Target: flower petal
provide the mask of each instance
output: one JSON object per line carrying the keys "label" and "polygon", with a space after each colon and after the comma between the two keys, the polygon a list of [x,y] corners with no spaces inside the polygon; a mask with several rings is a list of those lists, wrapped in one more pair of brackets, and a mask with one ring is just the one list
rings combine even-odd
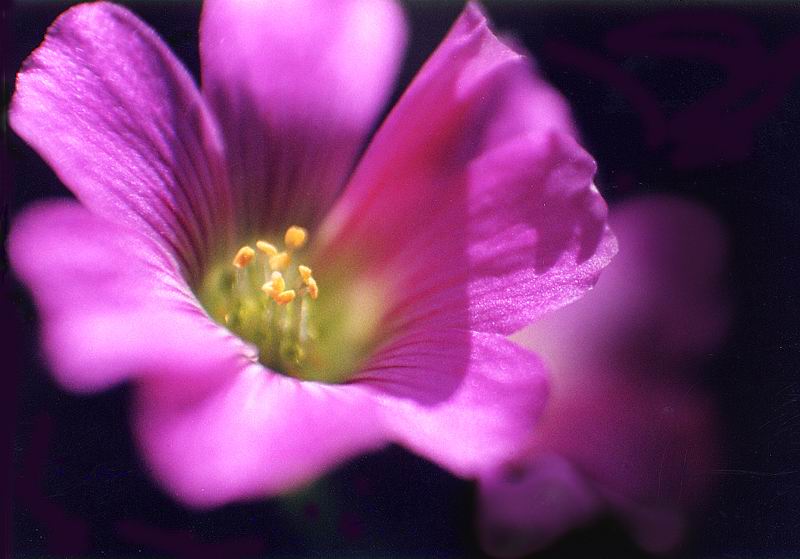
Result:
{"label": "flower petal", "polygon": [[225,381],[212,387],[190,386],[172,379],[160,379],[139,383],[134,410],[134,427],[140,445],[155,475],[168,491],[183,502],[196,507],[213,507],[233,500],[257,498],[295,488],[355,454],[378,448],[385,442],[382,429],[376,418],[374,401],[361,390],[348,385],[330,385],[301,381],[273,373],[257,364],[237,370],[229,370]]}
{"label": "flower petal", "polygon": [[[364,273],[386,279],[398,294],[388,314],[408,323],[427,317],[441,317],[440,325],[509,334],[548,311],[572,301],[593,284],[598,273],[616,251],[615,242],[606,225],[606,205],[592,184],[595,163],[568,133],[566,113],[555,92],[535,74],[529,61],[492,34],[482,13],[471,3],[443,42],[422,69],[374,138],[340,201],[323,226],[317,267],[342,258],[366,263]],[[471,309],[468,317],[458,311],[467,299]]]}
{"label": "flower petal", "polygon": [[564,535],[573,528],[588,522],[606,506],[583,475],[567,460],[554,453],[543,453],[530,460],[492,469],[481,476],[479,487],[480,511],[480,537],[482,546],[492,557],[505,558],[522,557],[543,549]]}
{"label": "flower petal", "polygon": [[243,0],[210,0],[205,3],[201,25],[201,50],[203,90],[218,115],[225,134],[229,166],[243,228],[251,232],[267,228],[279,230],[293,223],[314,224],[324,212],[351,171],[355,156],[392,89],[406,37],[404,16],[393,0],[344,0],[333,2],[314,0],[269,0],[254,2]]}
{"label": "flower petal", "polygon": [[66,11],[52,24],[42,45],[26,60],[19,75],[9,114],[11,125],[52,167],[64,183],[91,211],[138,229],[165,244],[181,258],[189,273],[195,272],[210,251],[210,230],[222,237],[230,217],[219,136],[205,104],[188,73],[153,31],[124,8],[104,2],[78,5]]}
{"label": "flower petal", "polygon": [[95,215],[75,202],[55,202],[32,207],[16,219],[9,240],[9,254],[13,270],[31,290],[40,312],[44,351],[58,381],[67,388],[78,391],[100,390],[131,376],[167,374],[198,378],[246,359],[250,351],[243,343],[212,322],[198,305],[193,295],[160,245],[128,228]]}
{"label": "flower petal", "polygon": [[498,335],[444,329],[411,333],[401,337],[382,349],[354,381],[366,388],[380,401],[383,418],[396,441],[463,477],[471,477],[486,468],[510,457],[528,437],[532,427],[541,413],[547,394],[547,381],[544,367],[535,355]]}

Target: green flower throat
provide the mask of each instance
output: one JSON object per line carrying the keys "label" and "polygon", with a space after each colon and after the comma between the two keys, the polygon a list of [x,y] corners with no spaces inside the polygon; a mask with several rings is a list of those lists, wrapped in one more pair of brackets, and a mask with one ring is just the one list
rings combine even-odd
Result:
{"label": "green flower throat", "polygon": [[334,383],[346,380],[358,367],[374,346],[379,300],[374,288],[342,289],[336,285],[349,285],[349,282],[332,281],[332,289],[322,294],[311,268],[303,264],[303,251],[308,239],[307,230],[293,225],[285,232],[282,251],[273,243],[260,240],[240,248],[232,259],[211,266],[198,290],[199,300],[213,319],[258,348],[260,362],[270,369],[296,378]]}

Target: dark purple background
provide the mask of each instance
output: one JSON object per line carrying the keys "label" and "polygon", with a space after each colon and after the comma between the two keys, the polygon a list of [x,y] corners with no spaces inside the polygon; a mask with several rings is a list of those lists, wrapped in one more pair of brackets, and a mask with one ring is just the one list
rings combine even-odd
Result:
{"label": "dark purple background", "polygon": [[[697,521],[685,557],[782,557],[800,555],[800,249],[800,10],[787,2],[706,8],[664,4],[643,7],[581,3],[491,2],[487,6],[499,29],[513,30],[536,55],[545,74],[564,92],[573,106],[588,147],[600,164],[598,183],[612,202],[640,192],[675,192],[706,204],[717,212],[730,228],[733,247],[730,282],[737,315],[728,344],[710,360],[707,382],[722,406],[726,438],[726,465],[714,475],[718,482],[713,502]],[[36,349],[36,316],[27,295],[3,266],[2,367],[7,387],[3,394],[4,454],[12,498],[3,509],[4,534],[13,537],[4,551],[15,557],[67,556],[206,557],[377,557],[480,557],[473,531],[474,487],[397,448],[357,459],[300,496],[200,513],[185,511],[160,492],[148,478],[134,451],[126,420],[127,388],[81,399],[58,390],[50,380]],[[3,232],[9,216],[34,199],[68,195],[51,171],[9,130],[3,172]],[[41,41],[46,27],[67,4],[39,2],[14,9],[3,36],[6,105],[21,60]],[[181,2],[137,2],[132,9],[155,27],[196,74],[199,5]],[[456,18],[460,5],[418,1],[408,6],[413,33],[402,83],[406,83]],[[543,557],[640,557],[618,525],[607,518],[559,543]]]}

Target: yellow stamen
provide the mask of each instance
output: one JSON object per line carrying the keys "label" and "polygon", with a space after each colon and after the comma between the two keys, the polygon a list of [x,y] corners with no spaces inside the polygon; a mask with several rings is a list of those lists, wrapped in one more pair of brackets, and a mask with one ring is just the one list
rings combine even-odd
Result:
{"label": "yellow stamen", "polygon": [[305,245],[307,238],[307,230],[298,226],[292,226],[287,229],[284,240],[287,250],[291,251],[301,248]]}
{"label": "yellow stamen", "polygon": [[310,278],[311,278],[312,270],[308,267],[303,265],[299,265],[298,267],[298,271],[304,283],[307,283]]}
{"label": "yellow stamen", "polygon": [[[372,311],[371,306],[359,305],[360,285],[352,288],[355,294],[351,295],[344,280],[338,292],[322,297],[342,297],[341,306],[355,306],[352,312],[347,311],[340,321],[338,309],[333,309],[340,301],[326,303],[318,301],[320,287],[314,273],[322,274],[323,283],[328,286],[324,269],[313,270],[311,265],[320,266],[307,252],[311,244],[309,230],[293,224],[280,237],[280,230],[266,229],[251,237],[239,238],[247,243],[240,247],[231,261],[230,254],[220,262],[215,262],[200,286],[199,298],[211,316],[230,331],[253,345],[257,351],[247,356],[274,370],[299,378],[330,380],[336,382],[345,379],[345,372],[355,369],[362,356],[361,347],[371,342],[373,320],[369,319],[367,327],[362,326],[362,316]],[[351,344],[350,331],[356,332],[355,343]],[[354,345],[358,349],[340,349],[344,345]],[[342,327],[344,334],[335,333]]]}
{"label": "yellow stamen", "polygon": [[274,271],[271,275],[271,282],[276,292],[279,293],[285,290],[286,286],[285,281],[280,271]]}
{"label": "yellow stamen", "polygon": [[254,259],[255,255],[255,251],[251,247],[247,246],[242,246],[237,252],[233,260],[233,264],[236,268],[240,269],[246,267]]}
{"label": "yellow stamen", "polygon": [[307,281],[305,282],[307,286],[308,292],[311,298],[315,300],[318,298],[319,291],[318,286],[316,281],[313,277],[309,277]]}
{"label": "yellow stamen", "polygon": [[268,296],[277,300],[276,296],[285,290],[285,280],[279,271],[273,271],[270,280],[266,282],[261,286],[261,290]]}
{"label": "yellow stamen", "polygon": [[277,248],[272,244],[265,241],[260,240],[256,242],[256,247],[263,253],[269,257],[272,257],[278,254]]}
{"label": "yellow stamen", "polygon": [[284,271],[289,265],[291,261],[290,255],[286,252],[281,252],[269,258],[269,265],[272,270]]}
{"label": "yellow stamen", "polygon": [[296,296],[296,292],[293,290],[284,290],[274,297],[276,303],[283,305],[283,304],[287,304],[293,301]]}
{"label": "yellow stamen", "polygon": [[273,297],[277,293],[274,288],[273,283],[272,281],[266,281],[261,287],[262,292],[263,292],[269,297]]}

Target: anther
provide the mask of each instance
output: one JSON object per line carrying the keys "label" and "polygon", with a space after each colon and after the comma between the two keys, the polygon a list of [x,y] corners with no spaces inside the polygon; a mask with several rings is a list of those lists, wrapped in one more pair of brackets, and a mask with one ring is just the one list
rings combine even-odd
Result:
{"label": "anther", "polygon": [[269,258],[269,265],[272,270],[284,271],[289,265],[291,261],[290,255],[286,252],[281,252]]}
{"label": "anther", "polygon": [[257,249],[269,257],[272,257],[278,254],[277,248],[272,244],[265,241],[259,240],[256,244]]}
{"label": "anther", "polygon": [[275,291],[279,293],[285,290],[286,285],[285,280],[282,275],[280,271],[274,271],[271,275],[271,281]]}
{"label": "anther", "polygon": [[273,286],[273,282],[271,281],[266,281],[261,287],[262,292],[269,297],[273,297],[277,292],[275,290]]}
{"label": "anther", "polygon": [[281,292],[274,297],[276,303],[283,305],[287,304],[291,302],[295,299],[296,295],[296,291],[289,289],[291,290],[286,290]]}
{"label": "anther", "polygon": [[233,264],[236,268],[241,269],[247,266],[254,259],[255,255],[255,251],[251,247],[247,246],[242,246],[237,252],[233,260]]}
{"label": "anther", "polygon": [[319,291],[318,286],[316,281],[313,277],[309,277],[307,281],[305,282],[309,293],[310,297],[315,300],[318,298]]}
{"label": "anther", "polygon": [[304,283],[308,282],[309,278],[311,278],[312,270],[308,267],[303,265],[299,265],[298,267],[298,271]]}
{"label": "anther", "polygon": [[287,229],[284,238],[284,240],[287,250],[291,251],[301,248],[305,245],[307,238],[307,232],[304,228],[297,226],[292,226]]}
{"label": "anther", "polygon": [[266,282],[261,286],[261,290],[268,296],[274,298],[286,289],[285,281],[281,273],[277,271],[274,271],[271,276],[270,280]]}

